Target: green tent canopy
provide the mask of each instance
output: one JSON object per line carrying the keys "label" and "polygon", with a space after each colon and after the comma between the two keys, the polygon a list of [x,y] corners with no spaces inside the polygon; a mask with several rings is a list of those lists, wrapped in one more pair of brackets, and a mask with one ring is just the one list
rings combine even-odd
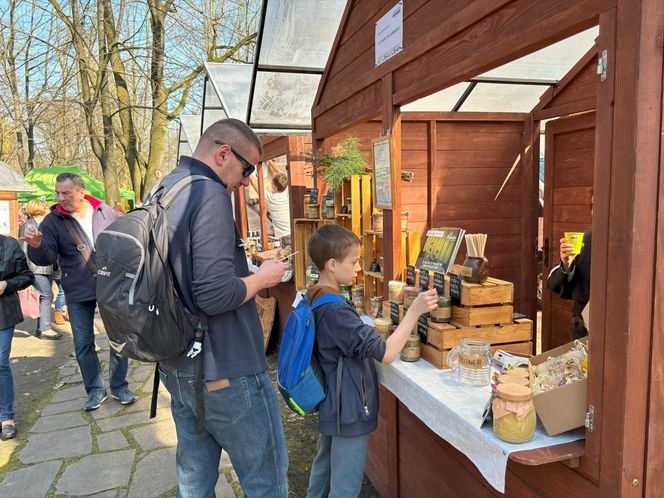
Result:
{"label": "green tent canopy", "polygon": [[[31,200],[43,198],[50,203],[55,203],[57,200],[55,196],[55,180],[58,174],[67,172],[78,174],[83,178],[86,186],[86,193],[101,200],[105,200],[105,190],[102,182],[92,177],[78,166],[62,166],[58,167],[35,168],[26,175],[25,180],[36,190],[33,192],[20,192],[18,196],[19,203],[25,203]],[[133,191],[129,190],[120,189],[121,199],[133,201],[135,197]]]}

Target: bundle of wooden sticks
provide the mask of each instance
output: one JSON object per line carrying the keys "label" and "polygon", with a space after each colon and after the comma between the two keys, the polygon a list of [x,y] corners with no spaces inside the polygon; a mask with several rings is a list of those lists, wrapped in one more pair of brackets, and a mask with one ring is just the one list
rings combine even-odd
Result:
{"label": "bundle of wooden sticks", "polygon": [[467,255],[470,257],[484,257],[484,252],[487,238],[487,234],[466,234],[465,238],[467,249]]}

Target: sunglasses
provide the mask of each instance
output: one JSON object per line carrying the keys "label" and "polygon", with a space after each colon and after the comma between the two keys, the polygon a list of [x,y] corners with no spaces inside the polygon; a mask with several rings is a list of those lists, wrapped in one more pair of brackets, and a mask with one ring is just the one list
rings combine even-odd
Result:
{"label": "sunglasses", "polygon": [[214,143],[218,145],[229,145],[231,151],[237,159],[241,162],[244,167],[242,174],[243,177],[248,177],[256,170],[256,166],[252,164],[237,152],[228,144],[220,140],[215,140]]}

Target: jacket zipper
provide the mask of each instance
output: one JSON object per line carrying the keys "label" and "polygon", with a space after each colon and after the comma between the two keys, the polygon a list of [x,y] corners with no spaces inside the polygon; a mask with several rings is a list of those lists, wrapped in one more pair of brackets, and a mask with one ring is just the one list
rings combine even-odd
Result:
{"label": "jacket zipper", "polygon": [[361,383],[363,399],[364,404],[364,408],[366,416],[369,416],[368,401],[365,384],[365,379],[364,372],[361,372]]}

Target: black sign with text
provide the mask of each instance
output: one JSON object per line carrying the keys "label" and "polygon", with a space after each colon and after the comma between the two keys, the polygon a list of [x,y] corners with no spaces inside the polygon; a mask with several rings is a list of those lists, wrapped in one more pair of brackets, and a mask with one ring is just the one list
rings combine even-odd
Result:
{"label": "black sign with text", "polygon": [[400,323],[399,314],[400,316],[400,308],[399,304],[392,302],[390,302],[390,319],[392,323],[392,324],[397,325]]}
{"label": "black sign with text", "polygon": [[312,188],[310,194],[310,204],[318,204],[318,200],[319,190],[318,188]]}
{"label": "black sign with text", "polygon": [[430,285],[430,275],[428,270],[421,269],[419,275],[419,283],[422,290],[428,290]]}
{"label": "black sign with text", "polygon": [[461,283],[462,281],[460,276],[452,274],[450,274],[450,290],[451,304],[455,306],[461,306]]}
{"label": "black sign with text", "polygon": [[420,337],[421,343],[427,344],[428,327],[428,323],[429,313],[427,313],[420,316],[418,320],[417,327],[418,334]]}
{"label": "black sign with text", "polygon": [[406,284],[409,286],[413,286],[415,285],[416,277],[416,270],[414,266],[410,265],[407,266],[406,279]]}
{"label": "black sign with text", "polygon": [[434,288],[436,289],[439,295],[443,295],[444,294],[444,290],[445,284],[444,274],[443,274],[439,272],[434,272],[433,283]]}

